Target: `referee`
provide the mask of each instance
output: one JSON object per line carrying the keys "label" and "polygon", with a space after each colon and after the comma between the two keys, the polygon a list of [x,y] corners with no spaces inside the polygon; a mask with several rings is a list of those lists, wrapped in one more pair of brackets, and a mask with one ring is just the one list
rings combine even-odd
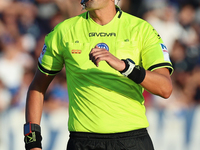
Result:
{"label": "referee", "polygon": [[172,85],[170,76],[173,71],[172,65],[170,61],[168,51],[161,38],[154,28],[147,22],[124,12],[115,4],[114,0],[82,0],[81,3],[87,12],[59,23],[45,38],[45,43],[38,61],[38,69],[32,82],[28,90],[26,106],[26,122],[24,125],[25,144],[26,150],[42,150],[41,142],[42,138],[40,124],[43,106],[43,101],[45,93],[50,83],[58,72],[65,66],[66,70],[67,81],[69,97],[69,112],[68,129],[70,132],[70,136],[66,150],[154,150],[153,145],[150,137],[146,129],[149,125],[145,113],[144,99],[142,94],[145,89],[153,94],[158,95],[164,98],[168,98],[172,91]]}

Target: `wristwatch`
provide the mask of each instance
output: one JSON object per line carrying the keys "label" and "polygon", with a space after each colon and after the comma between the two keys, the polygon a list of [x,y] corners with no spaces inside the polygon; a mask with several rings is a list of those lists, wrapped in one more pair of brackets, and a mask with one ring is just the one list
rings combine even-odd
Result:
{"label": "wristwatch", "polygon": [[26,122],[28,123],[24,124],[24,136],[26,136],[30,134],[35,131],[41,133],[41,129],[39,125],[37,124],[33,124],[30,122]]}

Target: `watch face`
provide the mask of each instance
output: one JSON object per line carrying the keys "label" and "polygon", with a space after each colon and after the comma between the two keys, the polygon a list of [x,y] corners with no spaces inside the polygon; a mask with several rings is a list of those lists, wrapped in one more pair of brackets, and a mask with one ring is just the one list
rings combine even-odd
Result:
{"label": "watch face", "polygon": [[31,133],[31,123],[26,123],[24,126],[24,134],[25,136]]}

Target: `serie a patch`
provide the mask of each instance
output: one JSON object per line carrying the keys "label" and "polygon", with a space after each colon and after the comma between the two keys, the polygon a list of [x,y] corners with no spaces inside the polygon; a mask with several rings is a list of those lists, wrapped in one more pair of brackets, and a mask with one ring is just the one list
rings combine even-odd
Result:
{"label": "serie a patch", "polygon": [[166,46],[162,43],[160,44],[164,57],[165,62],[166,61],[170,61],[168,50]]}
{"label": "serie a patch", "polygon": [[167,47],[163,44],[160,44],[163,52],[168,52],[168,51]]}
{"label": "serie a patch", "polygon": [[44,55],[46,51],[47,46],[46,45],[45,43],[42,50],[42,53],[41,51],[40,55],[38,59],[40,63],[41,63]]}

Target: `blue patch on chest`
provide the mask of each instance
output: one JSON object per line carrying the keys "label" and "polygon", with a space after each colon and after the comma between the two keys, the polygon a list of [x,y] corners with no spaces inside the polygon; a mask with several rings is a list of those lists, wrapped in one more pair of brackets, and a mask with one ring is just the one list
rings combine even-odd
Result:
{"label": "blue patch on chest", "polygon": [[107,49],[105,50],[109,51],[109,48],[107,44],[105,43],[99,43],[96,45],[100,48]]}

